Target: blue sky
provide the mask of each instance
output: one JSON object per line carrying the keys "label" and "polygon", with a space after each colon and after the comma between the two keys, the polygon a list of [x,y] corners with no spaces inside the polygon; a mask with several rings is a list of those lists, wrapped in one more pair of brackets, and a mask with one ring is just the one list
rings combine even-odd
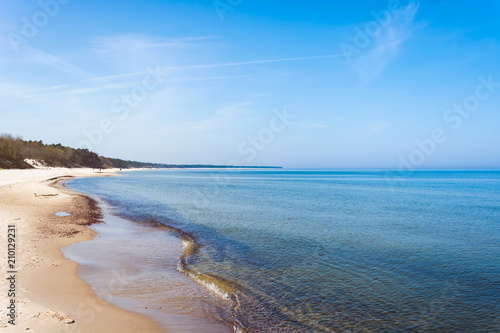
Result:
{"label": "blue sky", "polygon": [[360,168],[498,168],[500,164],[500,46],[500,1],[288,1],[234,0],[150,1],[4,0],[0,5],[0,132],[22,135],[25,139],[85,147],[105,156],[156,162],[258,165],[282,165],[286,167]]}

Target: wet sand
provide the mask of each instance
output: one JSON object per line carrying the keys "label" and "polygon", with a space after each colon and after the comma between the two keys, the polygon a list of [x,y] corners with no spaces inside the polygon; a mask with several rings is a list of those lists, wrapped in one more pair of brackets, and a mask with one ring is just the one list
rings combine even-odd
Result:
{"label": "wet sand", "polygon": [[[15,224],[16,234],[16,312],[15,325],[8,323],[7,308],[10,299],[4,298],[0,308],[0,328],[8,332],[233,332],[231,328],[219,321],[216,314],[228,305],[185,275],[175,270],[183,248],[178,236],[169,229],[149,223],[139,223],[123,219],[111,214],[113,209],[98,198],[93,199],[67,189],[60,184],[64,181],[76,177],[114,176],[117,170],[104,170],[100,172],[89,169],[59,169],[39,170],[0,170],[0,224],[5,233],[4,239],[0,242],[6,246],[8,225]],[[0,292],[5,296],[9,290],[8,280],[1,279]],[[0,253],[2,268],[7,266],[7,250]]]}
{"label": "wet sand", "polygon": [[113,208],[98,199],[103,215],[103,223],[93,225],[92,229],[97,232],[97,236],[92,240],[71,245],[62,249],[66,258],[80,263],[79,275],[86,281],[106,300],[123,308],[150,316],[158,322],[169,332],[232,332],[231,328],[218,320],[217,315],[228,304],[187,276],[177,271],[177,263],[182,251],[182,245],[177,235],[169,228],[152,223],[130,221],[112,214]]}
{"label": "wet sand", "polygon": [[[0,170],[0,222],[2,233],[0,259],[3,275],[7,277],[7,233],[8,225],[15,225],[16,235],[15,274],[15,297],[9,298],[2,295],[0,310],[0,328],[6,332],[159,332],[165,331],[159,324],[147,316],[120,308],[98,297],[91,287],[78,276],[78,264],[64,258],[60,249],[65,246],[92,239],[96,232],[86,227],[100,218],[100,212],[94,201],[85,196],[69,191],[55,184],[57,180],[52,178],[63,176],[97,176],[110,175],[113,171],[96,173],[91,169],[54,169],[52,170]],[[7,310],[10,299],[14,299],[16,306],[15,325],[8,323]],[[8,280],[1,278],[0,293],[6,296],[11,287]],[[72,215],[59,218],[53,214],[63,211]]]}

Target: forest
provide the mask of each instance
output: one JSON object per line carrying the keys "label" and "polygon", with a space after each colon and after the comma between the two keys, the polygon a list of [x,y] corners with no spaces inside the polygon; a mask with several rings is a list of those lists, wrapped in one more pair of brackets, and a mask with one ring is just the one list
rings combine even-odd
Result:
{"label": "forest", "polygon": [[[23,169],[34,168],[33,164],[39,167],[93,168],[105,169],[103,168],[213,168],[267,168],[269,167],[246,166],[214,165],[208,165],[198,164],[194,165],[174,164],[153,163],[125,160],[100,156],[94,152],[84,149],[77,149],[57,144],[45,144],[41,141],[25,141],[21,137],[8,134],[0,134],[0,169]],[[31,159],[31,163],[26,162]]]}
{"label": "forest", "polygon": [[[0,134],[0,168],[7,169],[20,169],[33,168],[32,164],[36,164],[40,167],[55,167],[78,168],[82,167],[93,168],[151,168],[168,167],[167,165],[152,163],[147,163],[110,158],[103,157],[87,149],[77,149],[57,144],[45,144],[41,141],[25,141],[21,137],[8,134]],[[26,159],[33,160],[31,164],[25,161]]]}

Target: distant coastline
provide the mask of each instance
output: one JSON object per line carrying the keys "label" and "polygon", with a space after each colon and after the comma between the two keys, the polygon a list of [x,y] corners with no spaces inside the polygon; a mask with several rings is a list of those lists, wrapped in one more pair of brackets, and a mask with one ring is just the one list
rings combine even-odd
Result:
{"label": "distant coastline", "polygon": [[241,168],[245,169],[252,168],[263,168],[282,169],[282,166],[246,166],[224,165],[198,164],[171,164],[133,161],[101,156],[87,149],[74,148],[57,144],[45,144],[41,141],[26,141],[19,137],[14,136],[10,134],[0,134],[0,169],[22,169],[45,168],[79,168],[110,169],[114,168],[123,169],[141,168],[158,169],[185,168]]}

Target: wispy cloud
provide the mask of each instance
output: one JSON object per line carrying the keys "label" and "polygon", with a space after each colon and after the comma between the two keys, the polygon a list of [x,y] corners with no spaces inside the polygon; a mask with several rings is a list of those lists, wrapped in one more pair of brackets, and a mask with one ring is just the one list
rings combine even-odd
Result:
{"label": "wispy cloud", "polygon": [[179,76],[172,78],[172,82],[183,82],[204,81],[223,80],[240,79],[251,78],[260,77],[257,75],[252,74],[249,74],[245,75],[227,75],[205,76]]}
{"label": "wispy cloud", "polygon": [[333,54],[331,55],[326,55],[303,57],[282,58],[278,59],[254,60],[242,62],[235,62],[221,63],[207,64],[184,66],[173,67],[167,68],[170,70],[197,69],[208,69],[226,67],[240,66],[256,64],[272,63],[297,61],[306,60],[311,60],[332,58],[339,57],[343,56],[343,54]]}
{"label": "wispy cloud", "polygon": [[29,98],[37,94],[52,94],[62,88],[66,87],[66,85],[61,85],[46,87],[42,86],[38,87],[28,87],[24,85],[16,84],[9,83],[0,81],[0,94],[6,96],[13,96],[19,98]]}
{"label": "wispy cloud", "polygon": [[139,34],[119,34],[117,35],[100,37],[96,37],[90,41],[95,53],[106,55],[115,52],[127,52],[141,50],[141,51],[150,49],[182,45],[182,44],[215,39],[218,37],[212,36],[184,37],[182,38],[159,38],[149,37]]}
{"label": "wispy cloud", "polygon": [[[341,57],[342,54],[317,55],[304,57],[288,57],[273,59],[262,59],[230,62],[197,64],[182,66],[166,66],[167,61],[161,56],[186,45],[194,45],[205,41],[209,41],[219,38],[214,36],[203,36],[176,38],[149,37],[141,34],[120,34],[111,36],[93,38],[90,42],[90,56],[102,64],[103,58],[117,64],[118,70],[113,70],[108,74],[103,73],[102,69],[97,71],[100,75],[95,74],[73,63],[69,59],[40,50],[27,45],[22,46],[18,55],[24,62],[54,68],[62,74],[69,74],[60,84],[45,86],[34,86],[29,84],[16,86],[6,85],[0,87],[0,93],[19,99],[60,96],[89,96],[105,91],[124,89],[131,87],[145,76],[145,64],[160,64],[162,73],[181,73],[185,71],[212,69],[246,66],[258,64],[268,64],[301,61],[309,61]],[[178,76],[177,81],[173,75],[170,84],[174,84],[181,81],[221,80],[238,79],[255,76],[254,73],[235,75],[215,73],[211,76],[207,76],[201,76]],[[2,39],[3,46],[8,47],[6,41]],[[90,60],[87,64],[94,64]]]}
{"label": "wispy cloud", "polygon": [[184,45],[187,45],[203,41],[216,39],[218,37],[212,36],[203,36],[174,38],[152,37],[139,34],[120,34],[110,36],[96,37],[90,40],[91,47],[92,51],[100,57],[111,62],[119,69],[126,68],[135,68],[143,66],[146,63],[156,63],[158,58],[164,57],[165,49],[170,48],[178,48]]}
{"label": "wispy cloud", "polygon": [[25,45],[20,53],[26,60],[33,63],[37,63],[50,66],[58,69],[62,71],[76,76],[82,79],[87,79],[95,76],[95,75],[61,58],[37,49]]}
{"label": "wispy cloud", "polygon": [[[333,54],[331,55],[326,55],[303,57],[295,57],[275,59],[254,60],[239,62],[217,63],[180,66],[166,66],[162,67],[162,72],[165,73],[180,72],[184,70],[203,69],[213,69],[227,67],[233,67],[250,65],[255,64],[275,63],[284,62],[324,59],[340,57],[344,54]],[[133,71],[135,72],[124,73],[113,75],[104,75],[87,79],[87,81],[106,81],[136,76],[143,75],[144,71]],[[240,78],[245,76],[217,76],[212,78],[208,78],[208,80],[217,79]],[[245,75],[249,77],[252,75]],[[200,80],[204,80],[202,77]]]}
{"label": "wispy cloud", "polygon": [[420,5],[412,2],[406,6],[392,12],[392,17],[390,23],[385,27],[381,28],[379,34],[373,37],[372,44],[370,48],[354,59],[351,65],[364,79],[368,81],[376,78],[386,67],[389,63],[395,59],[402,44],[411,37],[413,28],[414,19]]}
{"label": "wispy cloud", "polygon": [[[95,93],[104,90],[123,89],[137,83],[137,78],[146,75],[144,70],[118,74],[97,76],[56,56],[47,53],[30,47],[26,47],[23,52],[24,56],[31,62],[47,65],[58,69],[66,73],[71,74],[81,79],[71,84],[66,84],[49,87],[26,87],[20,90],[10,89],[8,94],[15,95],[19,98],[28,98],[46,96],[77,94],[79,95]],[[188,66],[166,67],[162,68],[162,73],[181,72],[185,70],[210,69],[244,66],[255,64],[286,62],[311,60],[332,58],[342,56],[342,54],[337,54],[333,55],[327,55],[304,57],[296,57],[275,59],[255,60],[240,62],[193,65]],[[206,80],[237,79],[247,77],[251,77],[254,75],[250,74],[249,75],[219,76],[194,78],[180,77],[179,81]],[[6,88],[2,92],[7,93]],[[103,83],[96,84],[98,81]]]}
{"label": "wispy cloud", "polygon": [[4,82],[0,82],[0,94],[7,96],[16,95],[20,89],[23,89],[20,86],[12,84],[13,83]]}

